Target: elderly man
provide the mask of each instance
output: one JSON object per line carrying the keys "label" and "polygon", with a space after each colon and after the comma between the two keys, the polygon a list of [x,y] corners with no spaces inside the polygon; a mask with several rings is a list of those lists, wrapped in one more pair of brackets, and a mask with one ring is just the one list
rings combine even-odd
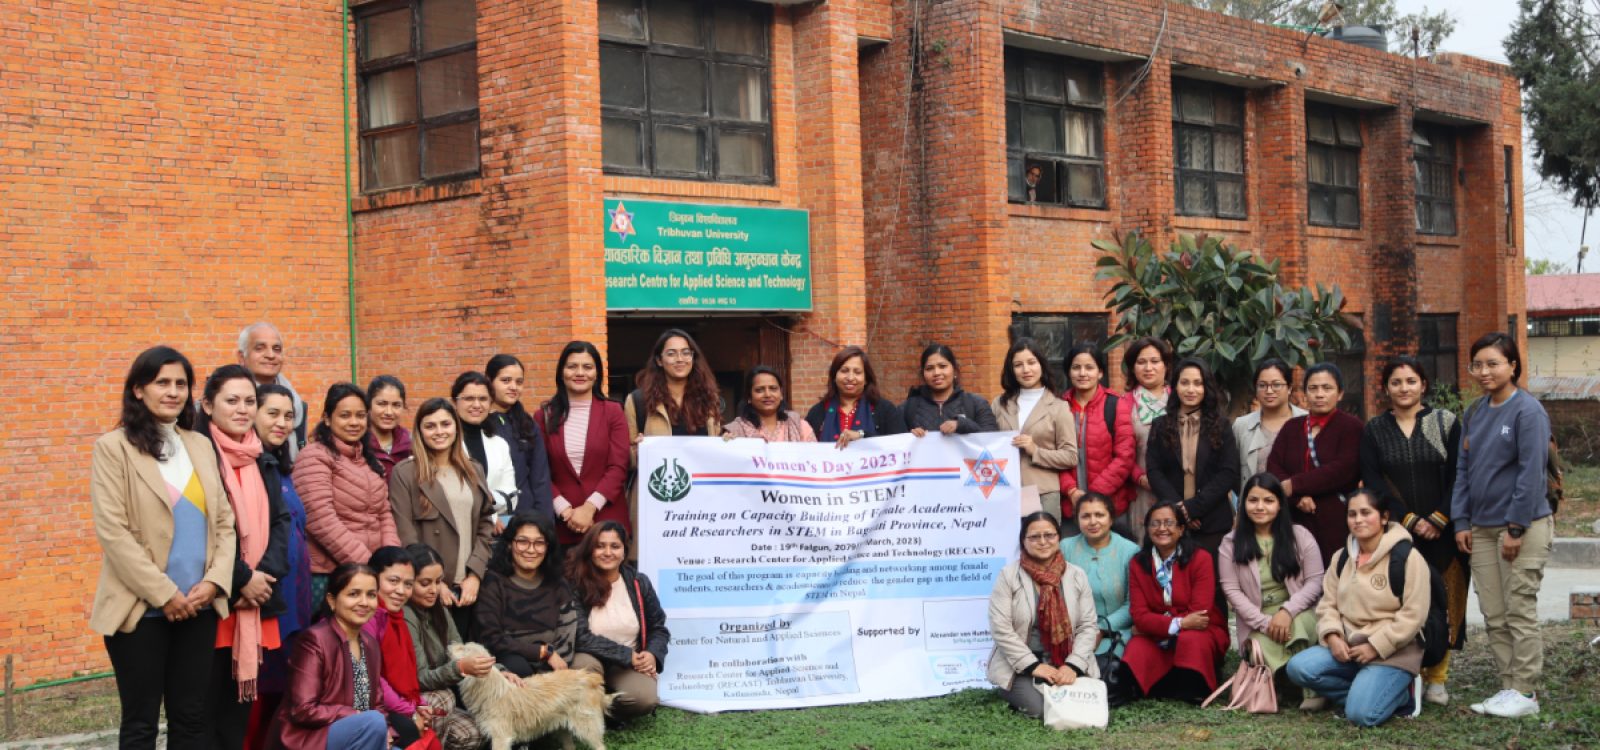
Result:
{"label": "elderly man", "polygon": [[239,364],[252,374],[259,385],[276,384],[288,389],[292,397],[295,416],[294,439],[288,442],[291,462],[306,442],[308,421],[304,402],[282,373],[285,358],[282,337],[275,325],[262,321],[248,326],[239,334],[238,345]]}

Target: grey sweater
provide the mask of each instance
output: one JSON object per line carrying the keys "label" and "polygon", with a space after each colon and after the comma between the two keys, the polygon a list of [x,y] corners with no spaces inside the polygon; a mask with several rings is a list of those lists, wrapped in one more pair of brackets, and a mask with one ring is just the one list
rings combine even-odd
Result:
{"label": "grey sweater", "polygon": [[1548,415],[1536,399],[1520,389],[1502,404],[1494,405],[1487,396],[1471,404],[1465,413],[1451,511],[1457,533],[1475,527],[1493,527],[1514,524],[1525,528],[1534,521],[1553,513],[1546,498],[1547,486],[1545,470],[1551,431]]}

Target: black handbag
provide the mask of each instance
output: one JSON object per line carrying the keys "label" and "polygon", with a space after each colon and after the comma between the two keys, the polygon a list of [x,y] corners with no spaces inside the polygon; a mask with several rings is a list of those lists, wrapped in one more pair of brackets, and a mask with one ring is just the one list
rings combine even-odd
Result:
{"label": "black handbag", "polygon": [[1100,674],[1100,679],[1106,684],[1108,707],[1117,707],[1131,702],[1137,698],[1136,682],[1131,672],[1116,651],[1118,646],[1122,645],[1121,635],[1113,631],[1108,637],[1111,647],[1105,653],[1097,654],[1095,658]]}

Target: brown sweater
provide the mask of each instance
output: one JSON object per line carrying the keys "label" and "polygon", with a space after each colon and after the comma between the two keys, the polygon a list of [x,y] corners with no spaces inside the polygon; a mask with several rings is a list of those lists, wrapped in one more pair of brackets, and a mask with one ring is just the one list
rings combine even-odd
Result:
{"label": "brown sweater", "polygon": [[1381,538],[1377,550],[1366,564],[1357,566],[1353,556],[1340,576],[1338,563],[1343,556],[1356,554],[1356,549],[1352,543],[1334,555],[1324,577],[1324,593],[1317,608],[1319,640],[1337,632],[1352,646],[1370,642],[1378,652],[1379,660],[1372,663],[1395,667],[1416,675],[1421,668],[1422,650],[1417,638],[1430,605],[1429,567],[1421,554],[1414,549],[1406,563],[1406,579],[1403,602],[1397,602],[1387,579],[1389,553],[1394,544],[1411,537],[1401,525],[1391,523]]}

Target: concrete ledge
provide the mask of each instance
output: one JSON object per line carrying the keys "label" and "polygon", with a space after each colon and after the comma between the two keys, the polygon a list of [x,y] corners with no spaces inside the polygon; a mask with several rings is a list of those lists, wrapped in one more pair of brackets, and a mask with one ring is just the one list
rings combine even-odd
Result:
{"label": "concrete ledge", "polygon": [[1589,569],[1600,568],[1600,538],[1556,538],[1553,542],[1547,568],[1574,568]]}

